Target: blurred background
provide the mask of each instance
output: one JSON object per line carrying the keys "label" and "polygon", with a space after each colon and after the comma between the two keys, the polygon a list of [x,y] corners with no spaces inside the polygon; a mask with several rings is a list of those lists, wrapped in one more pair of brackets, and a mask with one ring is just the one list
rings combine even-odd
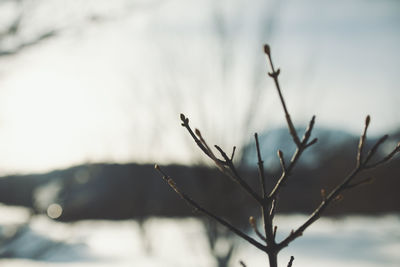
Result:
{"label": "blurred background", "polygon": [[[319,202],[321,188],[332,189],[354,166],[357,141],[367,114],[372,116],[368,146],[383,134],[390,133],[390,138],[380,151],[381,155],[391,150],[400,139],[399,83],[400,79],[400,2],[393,0],[300,0],[229,0],[212,1],[176,0],[74,0],[0,0],[0,176],[0,263],[5,266],[116,266],[239,266],[239,258],[252,266],[264,266],[264,256],[213,223],[192,212],[162,181],[151,165],[156,162],[163,165],[184,189],[198,201],[248,231],[247,217],[259,215],[254,203],[215,170],[180,125],[179,113],[185,113],[193,127],[199,128],[210,144],[218,144],[229,153],[236,144],[236,161],[253,186],[257,187],[256,158],[253,134],[258,131],[268,176],[273,181],[278,177],[279,165],[275,150],[282,149],[288,157],[294,149],[286,125],[262,47],[265,42],[270,44],[275,65],[281,69],[280,81],[292,118],[301,135],[312,115],[318,116],[313,136],[319,138],[318,144],[305,154],[292,180],[282,193],[278,221],[280,238],[300,224]],[[292,254],[296,257],[295,266],[398,266],[400,262],[400,198],[396,189],[400,184],[400,160],[398,156],[391,163],[368,174],[375,184],[355,189],[327,212],[329,216],[312,226],[309,233],[283,253],[281,263],[285,265]],[[171,242],[180,244],[171,249]]]}

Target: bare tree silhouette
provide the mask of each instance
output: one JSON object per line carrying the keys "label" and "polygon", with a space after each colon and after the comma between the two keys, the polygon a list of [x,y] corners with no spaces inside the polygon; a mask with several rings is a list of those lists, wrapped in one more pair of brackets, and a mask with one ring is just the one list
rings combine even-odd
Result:
{"label": "bare tree silhouette", "polygon": [[[272,71],[267,74],[273,79],[285,117],[289,132],[297,148],[291,158],[290,162],[286,162],[282,150],[277,152],[281,165],[281,174],[271,191],[267,191],[266,180],[261,152],[257,134],[255,134],[255,140],[257,151],[261,195],[254,190],[239,173],[233,162],[236,148],[234,147],[230,157],[218,145],[214,146],[221,157],[217,157],[198,129],[193,130],[189,124],[189,119],[182,114],[180,115],[182,126],[186,129],[202,152],[215,163],[218,169],[240,186],[244,192],[251,196],[261,209],[261,216],[263,223],[263,234],[258,229],[255,217],[251,216],[248,221],[261,241],[256,240],[221,217],[204,208],[181,190],[171,177],[166,174],[159,166],[155,165],[156,170],[160,172],[167,183],[179,196],[198,211],[208,216],[254,246],[267,254],[270,267],[278,267],[277,254],[294,240],[303,235],[304,231],[319,218],[328,206],[342,198],[342,193],[348,190],[369,182],[370,178],[356,179],[360,174],[387,162],[400,152],[400,143],[390,152],[382,158],[373,162],[372,159],[378,149],[387,139],[388,135],[382,137],[365,153],[365,147],[367,132],[370,122],[370,116],[366,117],[364,129],[360,137],[357,153],[356,164],[346,177],[329,193],[321,188],[321,202],[306,221],[290,233],[287,237],[280,241],[275,240],[278,226],[274,224],[275,211],[279,201],[279,195],[283,187],[288,181],[297,163],[305,150],[317,142],[317,138],[310,139],[315,122],[315,115],[311,120],[302,138],[296,131],[282,93],[279,81],[280,69],[276,69],[273,63],[269,44],[263,47]],[[289,261],[288,266],[292,266],[294,258]],[[246,266],[242,261],[242,266]]]}

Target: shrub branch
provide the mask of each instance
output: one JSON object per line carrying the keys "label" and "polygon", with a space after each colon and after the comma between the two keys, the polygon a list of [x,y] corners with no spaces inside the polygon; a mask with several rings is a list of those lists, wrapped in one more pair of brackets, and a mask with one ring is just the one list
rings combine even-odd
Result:
{"label": "shrub branch", "polygon": [[[367,153],[364,153],[367,136],[367,132],[371,119],[369,115],[366,117],[364,127],[359,140],[356,158],[356,165],[344,179],[328,195],[325,189],[321,189],[322,200],[306,221],[280,242],[275,241],[277,229],[273,222],[279,193],[287,182],[304,151],[309,147],[318,142],[317,137],[310,141],[315,122],[315,116],[312,117],[301,139],[296,131],[281,90],[279,81],[280,69],[276,70],[272,61],[271,48],[266,44],[263,49],[267,56],[271,70],[268,74],[273,79],[285,116],[288,129],[296,148],[289,162],[285,161],[283,152],[279,149],[277,153],[281,167],[281,174],[271,191],[267,192],[266,180],[258,135],[255,133],[255,141],[258,163],[258,173],[261,191],[261,196],[255,192],[237,170],[233,162],[236,149],[234,146],[230,158],[222,148],[216,145],[214,146],[221,158],[216,156],[207,143],[198,129],[193,131],[189,124],[189,119],[184,115],[180,114],[181,124],[189,133],[197,145],[203,152],[208,157],[215,163],[219,170],[240,186],[243,190],[253,198],[260,207],[264,226],[264,234],[258,230],[256,220],[252,215],[249,219],[249,223],[257,235],[265,244],[260,243],[225,220],[204,208],[179,189],[175,182],[156,165],[155,168],[161,173],[163,178],[176,193],[191,206],[200,212],[210,217],[226,227],[231,231],[257,248],[265,252],[268,256],[270,267],[277,267],[277,255],[281,250],[303,234],[308,227],[321,217],[326,208],[333,202],[341,199],[343,191],[371,182],[373,178],[366,178],[356,181],[356,177],[362,172],[379,166],[387,162],[400,152],[400,143],[389,153],[381,159],[371,164],[372,158],[376,155],[380,146],[388,139],[387,134],[380,138]],[[292,256],[287,266],[292,267],[294,257]],[[241,260],[241,266],[246,266]]]}

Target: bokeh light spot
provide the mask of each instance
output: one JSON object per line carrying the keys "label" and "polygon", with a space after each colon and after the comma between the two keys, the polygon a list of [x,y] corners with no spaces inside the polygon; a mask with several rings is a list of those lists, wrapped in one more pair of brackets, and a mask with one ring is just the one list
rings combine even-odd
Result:
{"label": "bokeh light spot", "polygon": [[61,206],[62,205],[56,204],[58,203],[54,203],[50,205],[49,205],[47,209],[47,214],[50,218],[55,219],[59,218],[62,214],[63,210]]}

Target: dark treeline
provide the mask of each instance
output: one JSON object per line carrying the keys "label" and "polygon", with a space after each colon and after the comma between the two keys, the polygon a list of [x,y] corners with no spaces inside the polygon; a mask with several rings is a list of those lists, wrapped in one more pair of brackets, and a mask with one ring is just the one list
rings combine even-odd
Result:
{"label": "dark treeline", "polygon": [[[10,205],[19,205],[29,207],[36,213],[45,213],[49,205],[56,203],[63,207],[62,215],[57,219],[67,221],[86,219],[143,219],[154,216],[177,217],[196,216],[196,213],[169,188],[154,169],[153,165],[123,164],[92,164],[72,167],[43,174],[16,176],[7,176],[0,179],[0,202]],[[241,191],[238,186],[220,173],[217,169],[199,166],[193,167],[174,165],[164,167],[167,173],[172,176],[181,189],[186,192],[204,206],[230,220],[247,225],[248,216],[257,216],[259,211],[251,198]],[[278,213],[310,213],[321,200],[321,189],[328,191],[343,178],[355,163],[353,154],[340,153],[340,157],[334,155],[323,160],[319,167],[312,169],[299,166],[282,192],[282,197],[278,201]],[[344,198],[327,211],[326,215],[340,215],[352,213],[373,215],[379,213],[400,212],[400,195],[397,190],[400,186],[400,159],[396,158],[390,163],[367,174],[375,179],[372,183],[352,190],[351,194],[344,194]],[[256,189],[258,185],[258,174],[256,169],[241,168],[240,171],[250,184]],[[272,184],[277,177],[275,173],[266,173]]]}

